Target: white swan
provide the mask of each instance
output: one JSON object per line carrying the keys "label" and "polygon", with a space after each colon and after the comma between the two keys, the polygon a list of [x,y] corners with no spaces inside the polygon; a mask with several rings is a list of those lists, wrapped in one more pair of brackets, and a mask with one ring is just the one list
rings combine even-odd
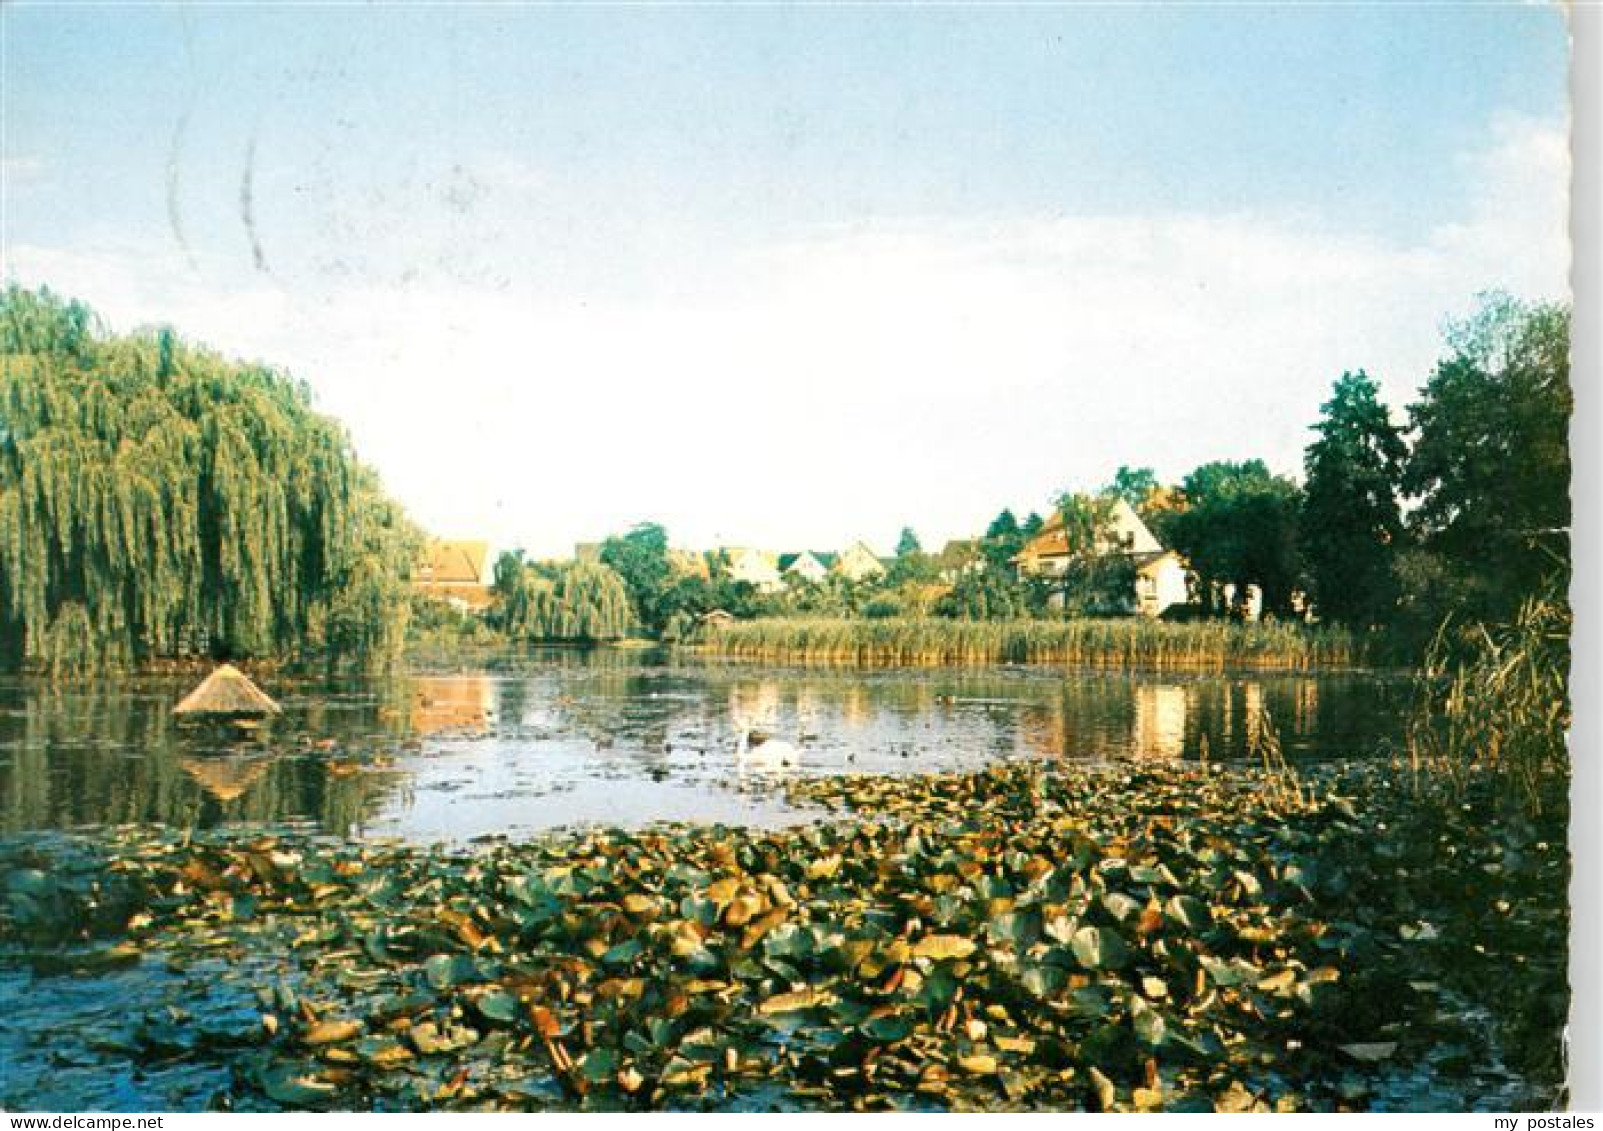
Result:
{"label": "white swan", "polygon": [[750,732],[742,730],[736,752],[737,765],[767,770],[791,769],[799,764],[800,750],[796,745],[784,740],[769,738],[759,732]]}

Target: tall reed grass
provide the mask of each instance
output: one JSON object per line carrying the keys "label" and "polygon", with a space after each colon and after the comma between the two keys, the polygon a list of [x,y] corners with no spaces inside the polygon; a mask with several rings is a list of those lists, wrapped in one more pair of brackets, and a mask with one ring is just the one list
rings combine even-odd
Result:
{"label": "tall reed grass", "polygon": [[1286,623],[1246,624],[1226,622],[1169,623],[1138,619],[963,621],[932,618],[872,619],[774,618],[738,622],[708,631],[698,639],[710,651],[727,656],[788,662],[880,666],[981,665],[1003,663],[1053,663],[1113,669],[1225,670],[1232,668],[1287,670],[1356,666],[1364,661],[1359,640],[1343,630]]}
{"label": "tall reed grass", "polygon": [[1445,624],[1438,634],[1418,675],[1418,694],[1407,732],[1407,752],[1417,783],[1446,787],[1459,796],[1476,770],[1498,774],[1530,811],[1540,811],[1551,784],[1566,780],[1569,760],[1566,738],[1571,716],[1568,680],[1573,613],[1562,598],[1547,597],[1528,600],[1510,624],[1477,625],[1455,636]]}

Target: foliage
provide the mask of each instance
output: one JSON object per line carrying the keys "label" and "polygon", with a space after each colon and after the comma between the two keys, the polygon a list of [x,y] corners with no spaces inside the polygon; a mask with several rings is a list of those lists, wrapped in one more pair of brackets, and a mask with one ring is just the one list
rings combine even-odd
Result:
{"label": "foliage", "polygon": [[1386,407],[1379,401],[1377,383],[1361,371],[1340,377],[1314,428],[1318,435],[1305,454],[1305,482],[1300,526],[1302,550],[1309,569],[1313,601],[1321,619],[1356,626],[1384,624],[1397,606],[1395,556],[1403,542],[1403,524],[1397,496],[1406,450],[1399,429],[1391,423]]}
{"label": "foliage", "polygon": [[672,577],[667,533],[661,525],[649,522],[638,524],[625,534],[607,538],[600,549],[600,561],[616,572],[626,586],[636,620],[651,633],[660,632],[673,610],[665,606],[664,596]]}
{"label": "foliage", "polygon": [[1050,580],[1059,610],[1069,616],[1106,615],[1127,612],[1132,602],[1136,573],[1135,564],[1124,551],[1129,548],[1117,544],[1112,524],[1113,509],[1117,496],[1106,492],[1093,495],[1066,492],[1057,499],[1057,510],[1068,555],[1061,572],[1053,575]]}
{"label": "foliage", "polygon": [[1417,677],[1418,693],[1407,736],[1411,763],[1426,785],[1448,784],[1454,796],[1461,796],[1472,774],[1485,771],[1505,782],[1533,810],[1540,808],[1550,779],[1566,780],[1569,764],[1566,737],[1571,718],[1568,683],[1573,618],[1566,601],[1552,594],[1527,600],[1510,623],[1491,626],[1476,624],[1462,634],[1454,634],[1449,623],[1438,635]]}
{"label": "foliage", "polygon": [[881,593],[865,602],[861,611],[863,616],[870,620],[883,620],[902,616],[904,612],[904,604],[892,593]]}
{"label": "foliage", "polygon": [[1005,508],[989,525],[980,544],[980,550],[988,569],[995,573],[1014,572],[1013,560],[1022,550],[1028,539],[1023,527],[1011,511]]}
{"label": "foliage", "polygon": [[1023,616],[1029,611],[1024,587],[1010,569],[1005,573],[987,563],[981,568],[962,572],[954,579],[951,590],[937,601],[934,610],[939,616],[971,620],[990,620],[1013,619]]}
{"label": "foliage", "polygon": [[839,619],[821,618],[767,618],[731,624],[707,640],[721,654],[778,661],[899,665],[1022,663],[1059,663],[1119,669],[1223,670],[1228,668],[1305,669],[1362,664],[1365,655],[1351,633],[1337,628],[1312,628],[1292,622],[1242,624],[1222,621],[1177,624],[1133,618],[1103,619],[978,621],[931,618]]}
{"label": "foliage", "polygon": [[908,526],[901,531],[896,548],[896,554],[883,578],[883,585],[892,589],[915,585],[930,584],[940,576],[940,564],[936,556],[924,551],[916,533]]}
{"label": "foliage", "polygon": [[532,641],[602,642],[626,637],[633,623],[630,595],[621,575],[601,562],[575,561],[535,563],[522,562],[521,555],[505,555],[497,562],[495,582],[498,600],[494,613],[497,625],[511,638]]}
{"label": "foliage", "polygon": [[87,307],[11,286],[0,299],[0,624],[0,658],[60,670],[131,663],[189,653],[228,657],[339,657],[376,665],[398,657],[410,606],[406,579],[419,551],[418,534],[353,454],[347,436],[334,422],[312,411],[307,387],[270,369],[232,362],[181,342],[172,332],[114,337],[98,330]]}
{"label": "foliage", "polygon": [[451,655],[461,648],[491,646],[504,642],[504,638],[486,617],[475,612],[457,608],[450,603],[424,593],[414,593],[411,598],[411,608],[407,623],[407,650],[409,663],[415,661],[420,653]]}
{"label": "foliage", "polygon": [[1526,598],[1550,587],[1564,588],[1570,571],[1570,462],[1566,435],[1573,401],[1569,377],[1569,310],[1557,305],[1525,305],[1503,295],[1488,296],[1475,316],[1449,328],[1450,357],[1439,363],[1410,412],[1415,441],[1406,469],[1405,488],[1419,503],[1410,520],[1424,551],[1439,558],[1451,587],[1443,594],[1425,594],[1424,618],[1432,623],[1451,611],[1470,619],[1508,620]]}
{"label": "foliage", "polygon": [[1271,474],[1261,459],[1241,462],[1213,462],[1198,467],[1182,484],[1187,507],[1172,518],[1170,528],[1175,548],[1186,558],[1197,579],[1199,595],[1206,608],[1219,609],[1225,585],[1234,586],[1234,606],[1223,610],[1238,615],[1244,606],[1249,585],[1260,587],[1265,613],[1290,614],[1293,594],[1300,577],[1298,530],[1299,490],[1291,480]]}
{"label": "foliage", "polygon": [[1104,492],[1123,499],[1139,513],[1147,506],[1149,500],[1160,485],[1155,473],[1151,468],[1133,468],[1121,465]]}

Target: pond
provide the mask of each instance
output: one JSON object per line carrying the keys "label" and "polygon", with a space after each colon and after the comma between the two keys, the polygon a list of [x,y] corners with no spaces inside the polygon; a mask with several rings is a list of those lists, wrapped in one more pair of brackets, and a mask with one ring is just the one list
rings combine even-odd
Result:
{"label": "pond", "polygon": [[[768,667],[648,652],[553,650],[490,660],[474,669],[336,684],[267,680],[286,715],[255,733],[177,723],[170,710],[195,677],[142,677],[56,684],[15,678],[0,682],[0,835],[108,824],[224,825],[299,824],[338,835],[389,836],[424,842],[522,835],[573,825],[638,826],[659,820],[774,826],[808,820],[815,812],[785,799],[781,786],[793,775],[938,773],[1018,760],[1255,760],[1262,737],[1272,732],[1293,762],[1376,757],[1396,741],[1407,684],[1385,674],[1231,675],[1115,674],[1044,667],[875,671]],[[739,754],[740,735],[758,729],[795,747],[784,759]]]}

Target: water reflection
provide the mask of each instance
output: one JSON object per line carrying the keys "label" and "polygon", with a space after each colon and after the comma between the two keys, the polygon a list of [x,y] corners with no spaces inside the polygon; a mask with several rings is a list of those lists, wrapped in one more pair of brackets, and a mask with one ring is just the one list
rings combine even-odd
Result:
{"label": "water reflection", "polygon": [[[655,819],[775,823],[806,816],[788,809],[775,785],[788,773],[961,771],[1012,758],[1085,759],[1243,758],[1270,718],[1289,758],[1366,756],[1395,733],[1400,688],[1384,678],[1363,675],[1187,678],[1074,673],[1035,668],[940,671],[797,670],[659,660],[635,653],[549,654],[476,671],[341,685],[276,685],[286,715],[255,734],[176,725],[169,712],[186,682],[146,678],[56,685],[30,680],[0,681],[0,832],[129,822],[197,826],[305,821],[337,833],[362,832],[434,839],[523,832],[582,822],[641,824]],[[740,734],[759,729],[795,746],[793,764],[770,766],[736,752]]]}

